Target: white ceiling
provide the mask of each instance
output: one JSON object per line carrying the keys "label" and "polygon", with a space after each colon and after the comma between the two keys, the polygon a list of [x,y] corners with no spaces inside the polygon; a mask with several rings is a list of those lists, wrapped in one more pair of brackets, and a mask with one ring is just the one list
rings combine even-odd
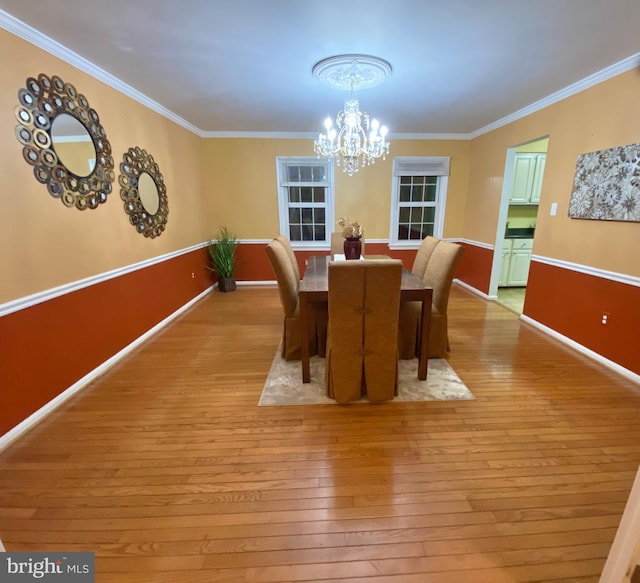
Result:
{"label": "white ceiling", "polygon": [[[297,0],[0,0],[0,25],[42,45],[43,35],[63,45],[51,51],[63,56],[65,47],[90,62],[79,65],[86,70],[96,67],[150,99],[198,133],[209,135],[231,132],[314,133],[321,131],[324,118],[341,110],[346,93],[325,86],[310,73],[318,60],[340,53],[372,54],[390,62],[394,73],[381,85],[356,93],[362,108],[389,126],[391,135],[473,134],[567,88],[605,70],[628,69],[640,63],[639,42],[640,0]],[[25,71],[25,77],[55,71]]]}

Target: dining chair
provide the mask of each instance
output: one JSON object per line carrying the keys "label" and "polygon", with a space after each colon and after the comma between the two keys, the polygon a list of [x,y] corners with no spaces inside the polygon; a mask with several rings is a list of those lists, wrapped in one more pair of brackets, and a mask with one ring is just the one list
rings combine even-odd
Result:
{"label": "dining chair", "polygon": [[[345,239],[341,232],[331,232],[331,249],[330,254],[333,256],[337,254],[344,254],[344,245]],[[365,258],[365,242],[364,237],[361,237],[361,255]]]}
{"label": "dining chair", "polygon": [[[448,335],[448,318],[447,314],[450,292],[456,268],[464,250],[462,245],[446,241],[440,241],[435,247],[427,264],[423,280],[426,285],[433,288],[433,292],[428,353],[428,358],[443,358],[451,350]],[[400,308],[398,343],[399,355],[401,359],[411,359],[417,357],[419,345],[421,306],[420,302],[402,302]]]}
{"label": "dining chair", "polygon": [[[280,298],[284,314],[281,354],[285,360],[299,360],[301,356],[302,329],[300,317],[300,310],[298,293],[299,283],[287,251],[280,241],[273,239],[266,247],[266,252],[277,280]],[[326,304],[314,303],[309,305],[309,317],[308,324],[309,336],[306,340],[309,345],[309,355],[319,354],[324,357],[326,346],[326,333],[328,316]]]}
{"label": "dining chair", "polygon": [[414,275],[420,279],[423,279],[430,258],[434,250],[440,241],[440,239],[430,236],[426,236],[423,240],[416,254],[411,272]]}
{"label": "dining chair", "polygon": [[328,396],[341,403],[359,400],[364,395],[372,402],[391,400],[397,394],[398,382],[398,360],[397,341],[402,265],[402,261],[390,259],[334,262],[328,265],[329,313],[325,367],[325,383]]}
{"label": "dining chair", "polygon": [[277,235],[274,239],[280,242],[286,250],[292,265],[296,279],[299,284],[300,281],[300,269],[296,257],[289,239],[282,235]]}

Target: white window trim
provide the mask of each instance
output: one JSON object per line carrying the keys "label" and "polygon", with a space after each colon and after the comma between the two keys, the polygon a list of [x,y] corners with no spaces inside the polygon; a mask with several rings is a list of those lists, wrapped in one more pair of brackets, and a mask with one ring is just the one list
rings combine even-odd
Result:
{"label": "white window trim", "polygon": [[[327,164],[327,179],[328,185],[326,190],[325,211],[326,224],[325,241],[291,241],[292,247],[298,250],[326,250],[330,248],[331,233],[335,222],[334,199],[334,165],[331,159],[312,156],[298,156],[292,157],[276,156],[276,171],[280,234],[289,237],[289,221],[288,216],[289,204],[287,187],[283,186],[284,178],[283,171],[287,163],[300,164],[302,165],[320,161]],[[299,183],[298,186],[305,186],[307,183]]]}
{"label": "white window trim", "polygon": [[434,237],[443,238],[443,233],[450,163],[450,157],[395,157],[393,161],[392,192],[390,219],[389,244],[389,249],[416,249],[421,245],[422,240],[398,240],[397,236],[398,228],[397,220],[400,206],[399,202],[400,180],[401,176],[438,176],[436,195],[436,211],[434,219]]}

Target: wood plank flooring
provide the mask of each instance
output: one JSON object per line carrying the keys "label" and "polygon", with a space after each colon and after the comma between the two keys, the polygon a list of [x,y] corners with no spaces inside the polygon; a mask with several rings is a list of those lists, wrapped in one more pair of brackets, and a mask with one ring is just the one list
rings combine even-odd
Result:
{"label": "wood plank flooring", "polygon": [[252,582],[431,583],[597,582],[620,520],[640,459],[640,387],[523,323],[509,310],[454,285],[449,309],[452,352],[448,360],[476,397],[476,401],[277,407],[256,406],[279,340],[283,320],[276,287],[241,287],[231,294],[212,293],[0,455],[0,537],[8,551],[95,551],[98,583]]}

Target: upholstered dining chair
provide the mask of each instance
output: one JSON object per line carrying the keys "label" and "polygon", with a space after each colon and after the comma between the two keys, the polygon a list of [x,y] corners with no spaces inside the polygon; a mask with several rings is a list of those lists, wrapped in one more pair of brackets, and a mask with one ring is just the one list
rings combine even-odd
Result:
{"label": "upholstered dining chair", "polygon": [[300,271],[298,263],[296,257],[289,239],[282,235],[277,235],[274,239],[280,242],[286,250],[292,265],[296,279],[299,285],[300,279]]}
{"label": "upholstered dining chair", "polygon": [[397,337],[402,271],[402,263],[398,260],[363,260],[359,261],[331,262],[328,267],[329,307],[329,319],[325,365],[325,383],[328,396],[341,403],[359,400],[365,393],[368,400],[373,402],[391,400],[397,394],[398,380],[398,364]]}
{"label": "upholstered dining chair", "polygon": [[434,250],[440,241],[440,239],[430,236],[426,236],[423,240],[416,254],[411,272],[414,275],[420,279],[423,279],[430,258]]}
{"label": "upholstered dining chair", "polygon": [[[331,249],[330,253],[333,257],[336,254],[344,254],[344,243],[345,239],[341,232],[331,232]],[[365,242],[364,237],[361,237],[361,255],[365,258]]]}
{"label": "upholstered dining chair", "polygon": [[[426,285],[433,288],[433,293],[428,354],[429,358],[444,358],[450,349],[448,334],[448,320],[447,311],[450,292],[455,271],[464,249],[462,245],[446,241],[440,241],[435,247],[427,264],[423,280]],[[398,343],[399,355],[401,359],[411,359],[416,357],[418,353],[419,343],[421,304],[417,302],[402,302],[400,308]]]}
{"label": "upholstered dining chair", "polygon": [[325,304],[314,303],[309,306],[309,338],[303,340],[298,293],[299,282],[296,278],[295,272],[287,251],[280,241],[273,239],[266,247],[266,252],[277,280],[280,298],[284,314],[282,341],[282,357],[286,360],[296,360],[301,358],[301,341],[308,341],[310,355],[319,354],[324,357],[326,347],[327,309]]}

